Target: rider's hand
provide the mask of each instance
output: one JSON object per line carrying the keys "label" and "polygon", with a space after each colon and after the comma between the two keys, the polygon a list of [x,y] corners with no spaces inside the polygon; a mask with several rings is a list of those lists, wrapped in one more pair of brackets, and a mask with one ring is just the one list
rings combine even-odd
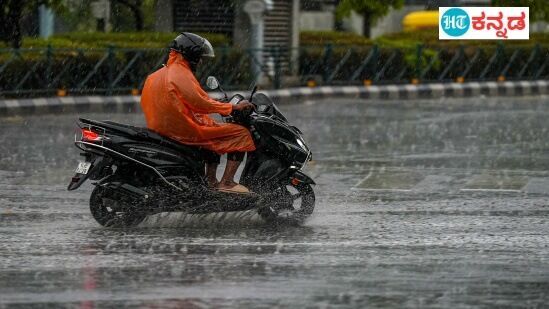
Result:
{"label": "rider's hand", "polygon": [[253,104],[246,100],[243,100],[238,103],[239,104],[233,105],[233,110],[237,111],[241,111],[245,110],[254,109],[255,107]]}

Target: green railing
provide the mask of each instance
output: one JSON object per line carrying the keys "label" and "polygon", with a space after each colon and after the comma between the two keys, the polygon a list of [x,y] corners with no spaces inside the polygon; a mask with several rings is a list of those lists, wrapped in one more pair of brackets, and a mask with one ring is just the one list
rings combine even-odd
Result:
{"label": "green railing", "polygon": [[[376,46],[308,46],[297,49],[266,49],[261,51],[262,57],[258,59],[256,51],[227,48],[216,49],[217,57],[204,63],[197,73],[202,83],[208,75],[216,75],[227,89],[246,89],[259,77],[251,72],[255,62],[262,68],[261,84],[269,88],[275,88],[308,85],[344,85],[480,81],[495,80],[529,80],[549,78],[549,50],[546,46],[508,47],[501,45],[484,47],[466,46],[436,48],[420,45],[413,48],[388,48]],[[93,94],[104,95],[138,93],[147,75],[161,67],[167,58],[167,49],[134,49],[110,47],[105,49],[69,49],[48,47],[39,49],[0,49],[0,97],[11,97],[49,96],[68,93],[72,95]]]}

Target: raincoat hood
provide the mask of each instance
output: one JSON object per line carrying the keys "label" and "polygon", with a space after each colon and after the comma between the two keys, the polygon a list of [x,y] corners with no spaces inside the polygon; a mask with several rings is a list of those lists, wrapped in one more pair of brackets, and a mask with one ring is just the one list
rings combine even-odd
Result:
{"label": "raincoat hood", "polygon": [[168,60],[166,65],[168,66],[174,63],[180,63],[190,69],[191,68],[189,63],[180,53],[173,50],[171,50],[169,54]]}

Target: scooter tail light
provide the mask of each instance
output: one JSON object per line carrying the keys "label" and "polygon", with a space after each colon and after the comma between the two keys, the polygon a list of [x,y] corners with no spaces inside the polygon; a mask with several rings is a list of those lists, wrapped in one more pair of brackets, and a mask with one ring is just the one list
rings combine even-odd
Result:
{"label": "scooter tail light", "polygon": [[97,133],[92,131],[92,130],[85,128],[86,129],[82,129],[82,140],[87,141],[101,141],[102,139],[102,137]]}

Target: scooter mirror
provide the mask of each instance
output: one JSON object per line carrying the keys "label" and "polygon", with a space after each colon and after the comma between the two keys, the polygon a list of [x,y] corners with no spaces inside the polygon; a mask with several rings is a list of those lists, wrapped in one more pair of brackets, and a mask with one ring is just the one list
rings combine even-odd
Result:
{"label": "scooter mirror", "polygon": [[212,90],[218,89],[220,85],[216,77],[212,76],[210,76],[207,78],[206,85],[207,87]]}
{"label": "scooter mirror", "polygon": [[258,87],[259,86],[255,85],[251,92],[249,101],[252,102],[254,94],[257,92],[258,88]]}

